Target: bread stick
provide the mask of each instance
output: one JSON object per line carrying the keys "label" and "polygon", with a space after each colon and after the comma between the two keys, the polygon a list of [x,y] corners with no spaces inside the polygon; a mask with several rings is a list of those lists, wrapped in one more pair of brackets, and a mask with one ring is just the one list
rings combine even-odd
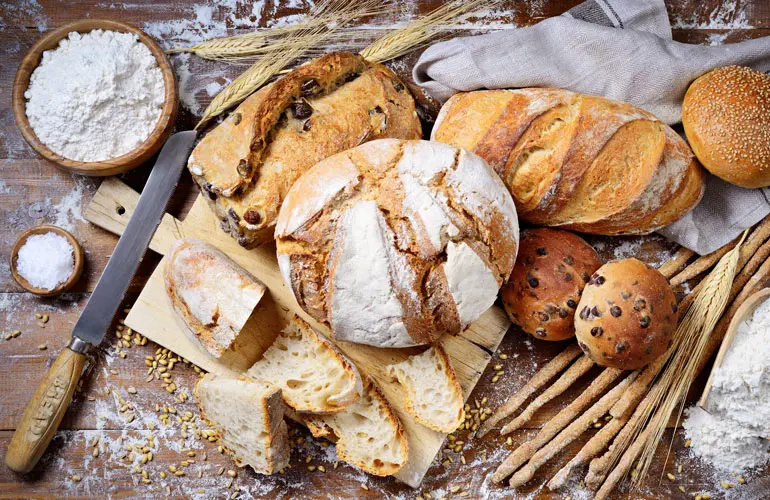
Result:
{"label": "bread stick", "polygon": [[570,345],[546,364],[519,391],[508,399],[493,415],[491,415],[479,429],[478,436],[481,437],[494,427],[497,423],[511,415],[533,394],[564,369],[576,358],[582,354],[580,347],[576,343]]}
{"label": "bread stick", "polygon": [[545,446],[536,452],[524,467],[514,474],[509,483],[511,487],[517,487],[531,480],[537,470],[551,458],[561,451],[568,445],[577,438],[613,406],[632,382],[637,378],[640,372],[636,371],[630,374],[602,397],[586,411],[563,430]]}
{"label": "bread stick", "polygon": [[658,271],[665,276],[669,280],[686,265],[690,258],[694,256],[696,252],[684,247],[680,247],[671,259],[658,268]]}
{"label": "bread stick", "polygon": [[518,415],[515,419],[503,427],[500,434],[505,435],[518,429],[530,420],[536,411],[570,387],[575,381],[590,370],[594,366],[594,362],[587,356],[581,356],[578,360],[569,367],[554,383],[527,406],[523,412]]}
{"label": "bread stick", "polygon": [[492,481],[498,483],[514,472],[559,432],[572,422],[576,415],[580,413],[588,404],[601,394],[618,378],[622,375],[623,371],[612,368],[607,368],[590,384],[587,389],[548,422],[533,439],[521,445],[505,459],[492,476]]}

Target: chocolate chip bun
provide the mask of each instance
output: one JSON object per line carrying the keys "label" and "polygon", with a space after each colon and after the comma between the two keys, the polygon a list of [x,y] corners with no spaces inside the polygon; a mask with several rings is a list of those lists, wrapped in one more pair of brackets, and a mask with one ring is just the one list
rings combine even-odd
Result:
{"label": "chocolate chip bun", "polygon": [[501,296],[505,310],[512,322],[520,326],[522,330],[540,339],[556,341],[575,336],[573,320],[583,288],[590,277],[603,263],[597,252],[580,237],[570,232],[550,229],[532,229],[522,233],[519,255],[508,283],[501,290]]}
{"label": "chocolate chip bun", "polygon": [[599,268],[593,275],[583,291],[575,321],[576,336],[583,351],[599,365],[629,370],[643,367],[664,353],[670,344],[672,335],[677,323],[677,305],[675,296],[666,278],[655,269],[638,260],[632,258],[610,262]]}

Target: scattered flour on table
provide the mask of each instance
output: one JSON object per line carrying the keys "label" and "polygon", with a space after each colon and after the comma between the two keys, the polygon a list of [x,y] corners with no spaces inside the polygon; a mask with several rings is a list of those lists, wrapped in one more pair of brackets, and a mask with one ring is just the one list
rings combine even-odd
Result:
{"label": "scattered flour on table", "polygon": [[75,180],[76,184],[74,188],[69,192],[55,205],[51,205],[50,199],[46,200],[50,207],[50,214],[53,219],[53,224],[69,231],[73,231],[76,222],[88,223],[82,214],[84,184],[76,178]]}
{"label": "scattered flour on table", "polygon": [[[672,28],[677,29],[749,29],[754,27],[748,21],[749,16],[747,11],[754,8],[751,2],[741,2],[738,0],[726,0],[719,3],[717,7],[712,10],[707,10],[706,3],[700,3],[694,14],[689,17],[675,16],[672,19]],[[702,18],[704,14],[708,14],[707,21],[698,22],[698,18]]]}
{"label": "scattered flour on table", "polygon": [[21,19],[32,18],[37,30],[41,32],[46,31],[49,27],[50,20],[37,0],[14,0],[0,3],[0,29],[10,25],[17,26],[24,26],[27,24]]}
{"label": "scattered flour on table", "polygon": [[688,409],[684,426],[687,437],[692,443],[691,449],[694,454],[710,462],[721,472],[741,472],[766,464],[770,459],[770,444],[765,438],[770,436],[770,422],[767,417],[770,413],[770,300],[766,300],[755,311],[751,317],[740,325],[736,336],[720,367],[716,370],[708,402],[708,412],[696,406]]}

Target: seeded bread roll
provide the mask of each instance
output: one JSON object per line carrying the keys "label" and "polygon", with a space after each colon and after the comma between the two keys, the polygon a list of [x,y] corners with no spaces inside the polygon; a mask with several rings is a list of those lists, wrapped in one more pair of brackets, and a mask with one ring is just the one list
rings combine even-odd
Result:
{"label": "seeded bread roll", "polygon": [[643,367],[664,353],[670,345],[672,336],[677,324],[677,305],[675,296],[665,277],[655,269],[638,260],[632,258],[609,262],[596,271],[583,291],[575,321],[576,336],[583,351],[599,365],[627,370]]}
{"label": "seeded bread roll", "polygon": [[248,248],[272,240],[276,218],[284,197],[296,179],[304,172],[322,159],[370,140],[381,138],[419,139],[422,135],[421,125],[416,113],[414,100],[404,84],[385,66],[369,62],[357,55],[341,52],[328,54],[298,67],[272,84],[261,89],[246,100],[196,146],[188,161],[188,168],[212,209],[221,221],[222,229],[232,235],[243,246]]}
{"label": "seeded bread roll", "polygon": [[562,89],[530,89],[477,91],[456,94],[444,104],[433,128],[432,139],[470,150],[487,160],[501,177],[511,191],[521,219],[537,225],[557,227],[593,234],[647,234],[676,221],[696,206],[704,191],[704,173],[687,144],[678,134],[651,114],[629,104],[563,90]]}
{"label": "seeded bread roll", "polygon": [[682,109],[682,120],[688,141],[699,160],[710,172],[728,182],[747,188],[770,187],[770,76],[754,69],[737,66],[728,66],[715,69],[696,79],[689,88],[685,96]]}
{"label": "seeded bread roll", "polygon": [[287,195],[276,224],[278,264],[285,280],[301,307],[313,317],[329,325],[336,339],[383,347],[403,347],[431,343],[446,333],[455,334],[466,328],[493,304],[502,283],[509,277],[516,255],[519,234],[515,206],[503,183],[481,157],[445,144],[431,142],[384,139],[365,144],[322,161],[301,177]]}
{"label": "seeded bread roll", "polygon": [[590,277],[603,263],[594,249],[578,236],[565,231],[549,229],[532,229],[523,232],[519,254],[509,281],[501,290],[503,305],[511,321],[536,338],[555,341],[575,336],[574,317],[583,288]]}

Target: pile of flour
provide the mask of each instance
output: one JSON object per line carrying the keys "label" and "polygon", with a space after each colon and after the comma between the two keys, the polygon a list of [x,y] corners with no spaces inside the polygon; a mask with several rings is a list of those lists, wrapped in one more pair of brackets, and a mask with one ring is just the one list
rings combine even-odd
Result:
{"label": "pile of flour", "polygon": [[54,152],[68,159],[89,162],[108,160],[127,153],[136,148],[149,137],[161,115],[165,92],[162,72],[148,47],[139,41],[135,34],[98,30],[83,34],[72,31],[55,49],[44,52],[40,64],[33,72],[26,93],[26,115],[38,139]]}
{"label": "pile of flour", "polygon": [[691,440],[693,453],[709,461],[718,469],[724,472],[736,473],[763,465],[770,460],[770,441],[763,438],[770,438],[770,346],[770,300],[766,300],[755,311],[751,317],[740,325],[737,334],[720,367],[715,373],[708,401],[708,412],[698,407],[689,408],[684,425],[687,438]]}

